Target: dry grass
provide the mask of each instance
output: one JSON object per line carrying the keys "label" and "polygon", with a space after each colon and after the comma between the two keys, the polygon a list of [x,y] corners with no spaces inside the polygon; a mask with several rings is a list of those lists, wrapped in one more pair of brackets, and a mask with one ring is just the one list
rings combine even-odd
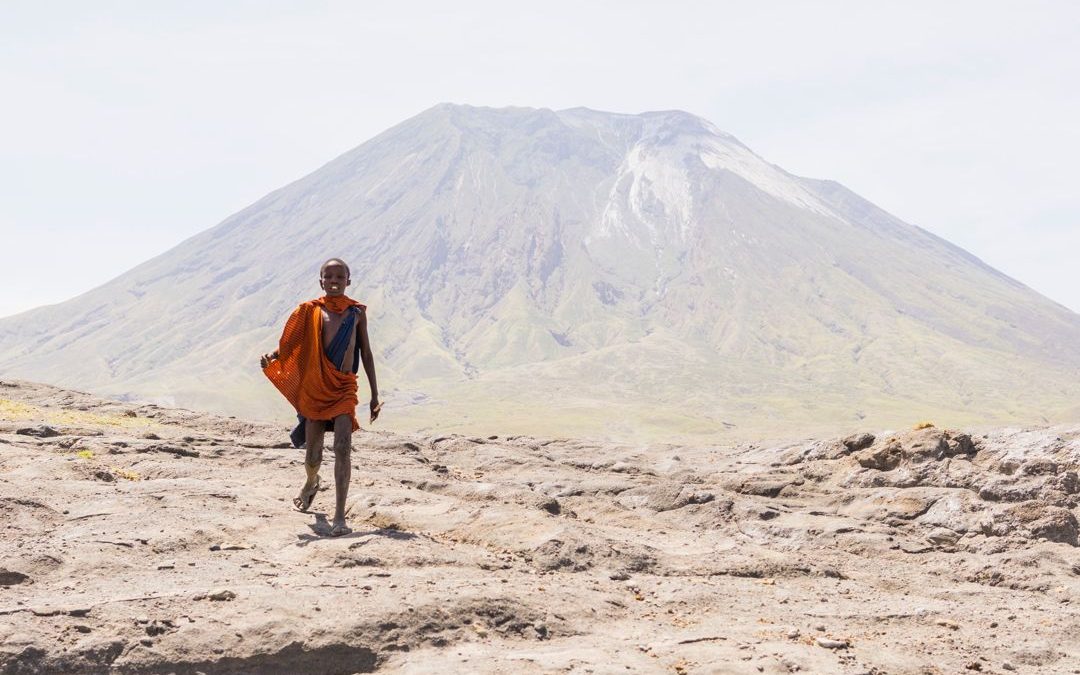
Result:
{"label": "dry grass", "polygon": [[34,418],[42,414],[42,410],[38,407],[29,405],[24,403],[7,399],[0,399],[0,418],[7,420],[15,421]]}
{"label": "dry grass", "polygon": [[62,409],[36,406],[10,399],[0,399],[0,420],[15,422],[31,420],[58,427],[66,426],[85,427],[102,427],[132,429],[148,429],[162,426],[159,422],[148,418],[140,418],[129,412],[101,413],[79,410]]}
{"label": "dry grass", "polygon": [[109,466],[109,470],[116,476],[130,481],[136,481],[141,480],[141,476],[136,472],[113,466]]}
{"label": "dry grass", "polygon": [[154,421],[146,418],[132,417],[121,414],[100,414],[75,410],[54,410],[49,412],[47,423],[89,426],[104,426],[122,428],[146,428],[160,425]]}

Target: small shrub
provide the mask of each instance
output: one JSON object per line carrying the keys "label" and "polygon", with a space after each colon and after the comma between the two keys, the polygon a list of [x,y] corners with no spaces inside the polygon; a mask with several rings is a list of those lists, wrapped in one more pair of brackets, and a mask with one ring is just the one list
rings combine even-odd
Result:
{"label": "small shrub", "polygon": [[138,473],[128,470],[116,467],[110,467],[110,471],[115,475],[121,478],[131,481],[137,481],[141,478]]}

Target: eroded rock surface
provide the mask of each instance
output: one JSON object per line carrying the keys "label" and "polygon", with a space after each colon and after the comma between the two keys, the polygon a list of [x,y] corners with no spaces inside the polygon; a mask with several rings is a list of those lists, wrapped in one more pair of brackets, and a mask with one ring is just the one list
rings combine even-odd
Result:
{"label": "eroded rock surface", "polygon": [[[290,508],[303,476],[302,453],[282,445],[288,428],[147,405],[125,404],[28,383],[6,382],[0,399],[0,672],[175,673],[537,672],[828,673],[1076,672],[1080,667],[1079,426],[1036,429],[871,431],[833,439],[724,447],[620,446],[579,440],[400,436],[370,430],[357,434],[349,512],[353,534],[328,537],[333,489],[320,491],[309,514]],[[332,461],[328,452],[323,484],[332,485]]]}

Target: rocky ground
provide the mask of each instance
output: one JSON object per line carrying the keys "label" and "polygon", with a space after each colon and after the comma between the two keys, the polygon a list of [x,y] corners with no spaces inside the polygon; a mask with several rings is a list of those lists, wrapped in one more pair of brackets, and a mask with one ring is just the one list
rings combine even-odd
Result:
{"label": "rocky ground", "polygon": [[[414,437],[367,431],[356,435],[348,537],[328,537],[333,490],[320,492],[310,514],[290,507],[303,476],[301,452],[286,446],[286,428],[149,405],[125,404],[35,384],[7,381],[0,391],[0,672],[127,673],[585,672],[756,673],[1080,673],[1080,551],[1078,541],[1080,427],[959,431],[930,428],[835,439],[728,447],[622,446],[520,437]],[[327,452],[323,484],[332,485],[332,453]]]}

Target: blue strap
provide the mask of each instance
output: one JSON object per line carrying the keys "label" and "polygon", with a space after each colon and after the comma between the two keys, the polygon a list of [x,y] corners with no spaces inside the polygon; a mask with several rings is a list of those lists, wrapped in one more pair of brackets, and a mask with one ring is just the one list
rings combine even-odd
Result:
{"label": "blue strap", "polygon": [[352,335],[356,320],[357,311],[355,307],[350,307],[347,311],[346,316],[333,339],[325,349],[326,356],[334,365],[339,370],[341,370],[349,343]]}

